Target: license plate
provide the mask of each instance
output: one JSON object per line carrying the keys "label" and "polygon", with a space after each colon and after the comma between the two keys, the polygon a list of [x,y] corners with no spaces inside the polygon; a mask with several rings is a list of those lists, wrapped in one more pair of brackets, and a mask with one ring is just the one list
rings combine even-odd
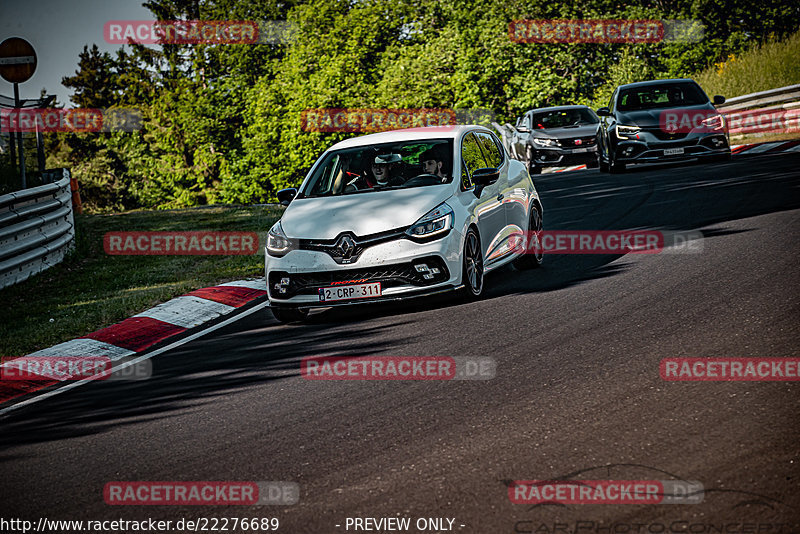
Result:
{"label": "license plate", "polygon": [[589,151],[589,148],[577,148],[572,150],[573,153],[584,153]]}
{"label": "license plate", "polygon": [[375,282],[375,283],[335,286],[319,288],[318,292],[320,301],[332,301],[376,297],[381,296],[381,282]]}
{"label": "license plate", "polygon": [[664,149],[664,154],[665,156],[672,155],[680,155],[684,154],[684,149],[685,148],[681,147],[680,148],[676,148]]}

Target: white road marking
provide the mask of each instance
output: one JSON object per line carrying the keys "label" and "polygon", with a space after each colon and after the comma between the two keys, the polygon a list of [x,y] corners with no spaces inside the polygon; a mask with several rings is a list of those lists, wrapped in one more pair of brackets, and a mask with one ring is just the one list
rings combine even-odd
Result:
{"label": "white road marking", "polygon": [[26,355],[26,357],[95,357],[107,357],[114,361],[134,354],[136,352],[101,341],[85,338],[78,338],[61,343]]}
{"label": "white road marking", "polygon": [[[178,347],[225,326],[245,317],[268,306],[269,302],[264,302],[210,327],[152,352],[143,355],[129,360],[112,371],[116,372]],[[0,409],[0,418],[13,410],[36,403],[85,384],[95,382],[101,375],[77,381],[71,382],[42,394],[7,407]]]}
{"label": "white road marking", "polygon": [[264,279],[258,279],[254,280],[241,280],[224,283],[218,285],[221,286],[244,287],[266,291],[267,291],[266,282]]}
{"label": "white road marking", "polygon": [[146,317],[163,321],[168,323],[186,328],[191,328],[218,317],[227,314],[236,309],[235,307],[194,296],[179,296],[133,317]]}

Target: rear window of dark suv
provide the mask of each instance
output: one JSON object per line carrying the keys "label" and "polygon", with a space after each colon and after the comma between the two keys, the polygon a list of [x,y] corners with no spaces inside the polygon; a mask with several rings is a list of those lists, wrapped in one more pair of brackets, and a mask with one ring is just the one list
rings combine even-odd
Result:
{"label": "rear window of dark suv", "polygon": [[682,83],[673,83],[635,87],[621,90],[618,100],[618,110],[623,111],[631,111],[658,108],[665,108],[700,105],[710,102],[698,84],[690,82]]}

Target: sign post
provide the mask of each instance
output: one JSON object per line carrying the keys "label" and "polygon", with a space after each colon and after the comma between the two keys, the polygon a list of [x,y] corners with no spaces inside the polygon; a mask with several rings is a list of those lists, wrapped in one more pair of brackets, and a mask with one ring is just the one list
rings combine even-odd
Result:
{"label": "sign post", "polygon": [[[37,62],[35,51],[31,44],[24,39],[12,37],[0,43],[0,76],[14,85],[14,112],[18,115],[20,106],[19,89],[19,83],[23,83],[31,78],[36,70]],[[26,175],[22,132],[17,132],[18,157],[23,189],[26,188]],[[13,133],[11,133],[11,146],[12,158],[14,153]]]}

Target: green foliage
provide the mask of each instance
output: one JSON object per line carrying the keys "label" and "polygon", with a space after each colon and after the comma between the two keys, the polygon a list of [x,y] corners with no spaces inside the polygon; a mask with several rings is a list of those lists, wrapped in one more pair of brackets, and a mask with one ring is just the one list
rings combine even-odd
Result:
{"label": "green foliage", "polygon": [[694,77],[709,95],[721,94],[729,98],[742,95],[800,83],[800,31],[784,41],[766,43],[754,49],[738,55],[731,54],[728,58],[712,66]]}
{"label": "green foliage", "polygon": [[[769,61],[755,59],[738,74],[747,48],[796,33],[800,5],[778,0],[766,0],[755,5],[748,0],[679,0],[622,4],[614,0],[587,0],[578,4],[561,0],[296,0],[279,3],[268,0],[150,0],[145,4],[158,19],[275,20],[292,22],[295,30],[290,44],[224,45],[164,45],[160,50],[134,45],[114,56],[86,48],[81,55],[78,73],[64,81],[75,90],[74,103],[89,107],[135,106],[144,112],[143,130],[137,133],[63,136],[65,147],[55,151],[61,163],[72,167],[82,184],[88,207],[100,211],[145,207],[164,208],[220,203],[271,202],[280,188],[298,184],[318,156],[332,144],[352,134],[302,131],[301,118],[304,110],[320,108],[442,108],[490,110],[498,122],[513,121],[521,112],[536,107],[572,103],[604,105],[616,84],[643,79],[691,76],[723,60],[726,83],[735,84],[716,91],[729,94],[787,84],[782,80],[796,80],[797,62],[785,67],[769,67],[764,63],[788,65],[797,55],[797,36],[785,48],[769,48]],[[705,37],[698,42],[668,42],[648,44],[518,44],[509,39],[509,23],[515,19],[698,19],[705,25]],[[715,85],[709,70],[699,76],[707,88]]]}

